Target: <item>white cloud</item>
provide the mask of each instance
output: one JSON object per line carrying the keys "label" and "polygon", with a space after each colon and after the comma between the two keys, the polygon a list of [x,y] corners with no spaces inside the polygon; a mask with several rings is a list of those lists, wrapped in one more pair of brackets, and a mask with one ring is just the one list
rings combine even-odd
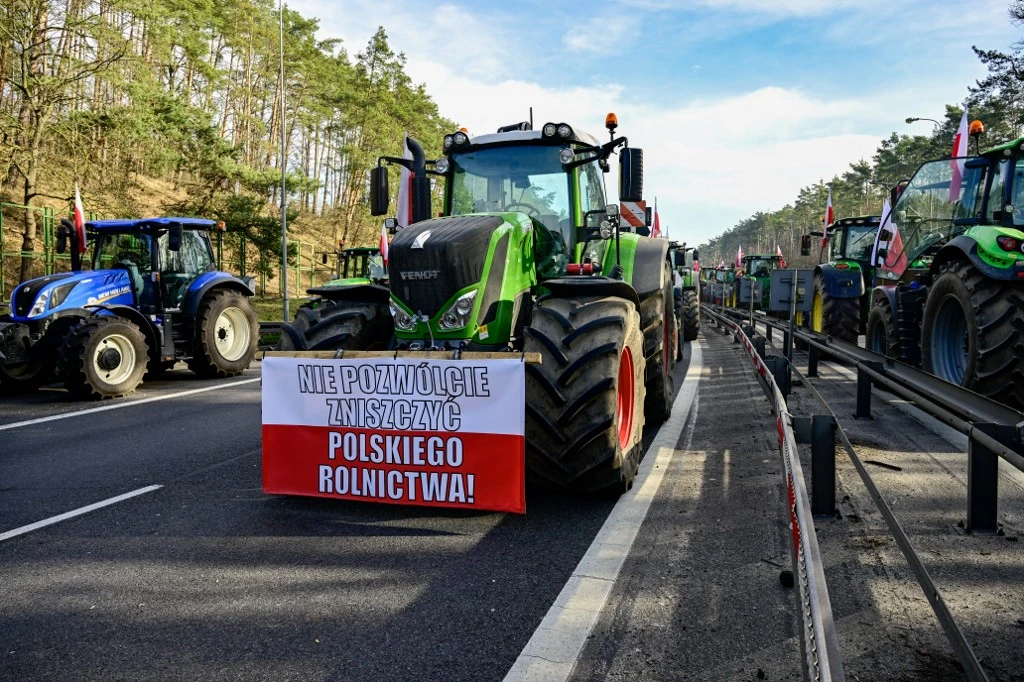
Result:
{"label": "white cloud", "polygon": [[635,15],[606,15],[596,17],[581,24],[573,24],[563,38],[564,45],[570,52],[583,53],[607,53],[610,46],[615,46],[615,50],[622,50],[632,42],[631,37],[639,33],[639,18]]}

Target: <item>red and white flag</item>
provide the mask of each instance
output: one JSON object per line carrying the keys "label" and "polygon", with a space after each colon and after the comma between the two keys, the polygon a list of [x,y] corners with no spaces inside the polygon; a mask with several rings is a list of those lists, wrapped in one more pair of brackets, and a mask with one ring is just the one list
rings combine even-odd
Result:
{"label": "red and white flag", "polygon": [[777,243],[776,248],[776,254],[780,261],[780,266],[784,269],[788,267],[788,265],[786,261],[779,245]]}
{"label": "red and white flag", "polygon": [[75,194],[73,220],[76,233],[76,240],[79,253],[85,253],[87,249],[86,239],[85,216],[81,200],[78,186],[76,181],[75,186]]}
{"label": "red and white flag", "polygon": [[[413,193],[411,188],[413,173],[404,166],[401,167],[397,205],[397,212],[396,216],[399,229],[409,226],[412,221],[412,209]],[[408,145],[408,135],[404,135],[403,150],[403,158],[412,161],[412,153]]]}
{"label": "red and white flag", "polygon": [[[871,262],[878,267],[900,276],[904,273],[907,267],[907,259],[902,239],[897,225],[891,221],[891,207],[888,197],[883,202],[882,218],[872,252]],[[881,233],[885,230],[890,231],[892,236],[884,240]],[[885,250],[885,255],[883,259],[879,253],[880,250]]]}
{"label": "red and white flag", "polygon": [[832,202],[832,198],[831,187],[828,187],[827,201],[824,218],[824,226],[822,240],[822,247],[826,244],[829,237],[828,232],[828,228],[834,221],[834,212]]}
{"label": "red and white flag", "polygon": [[388,263],[389,245],[388,237],[386,228],[382,225],[381,230],[379,249],[383,260],[384,266],[386,267]]}
{"label": "red and white flag", "polygon": [[657,209],[657,200],[655,200],[654,216],[653,223],[653,227],[652,231],[651,236],[656,238],[662,236],[661,231],[660,220],[659,215]]}
{"label": "red and white flag", "polygon": [[739,246],[738,248],[736,260],[736,267],[741,269],[743,256],[742,246]]}
{"label": "red and white flag", "polygon": [[951,156],[952,176],[950,184],[949,199],[950,204],[960,199],[964,168],[965,158],[968,154],[969,125],[967,108],[965,107],[962,118],[954,138]]}

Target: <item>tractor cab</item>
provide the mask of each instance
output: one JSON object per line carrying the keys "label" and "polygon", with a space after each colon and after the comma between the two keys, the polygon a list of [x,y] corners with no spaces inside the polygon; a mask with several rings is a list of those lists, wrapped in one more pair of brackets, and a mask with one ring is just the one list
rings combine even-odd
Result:
{"label": "tractor cab", "polygon": [[747,277],[764,278],[770,279],[772,270],[781,268],[782,258],[776,255],[749,255],[743,257],[742,264],[742,275]]}

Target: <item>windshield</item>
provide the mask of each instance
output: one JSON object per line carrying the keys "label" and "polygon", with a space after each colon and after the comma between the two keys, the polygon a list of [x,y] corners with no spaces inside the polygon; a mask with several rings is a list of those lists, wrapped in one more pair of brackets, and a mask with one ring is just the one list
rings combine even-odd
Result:
{"label": "windshield", "polygon": [[[965,219],[981,218],[987,166],[973,159],[946,159],[923,164],[903,191],[892,210],[892,222],[896,230],[886,264],[892,275],[900,276],[906,268],[906,262],[912,262],[921,257],[930,247],[966,231]],[[963,167],[961,181],[951,188],[955,165],[959,162]]]}
{"label": "windshield", "polygon": [[844,228],[846,232],[846,237],[845,258],[854,260],[869,261],[874,244],[877,229],[877,225],[869,224],[865,225],[851,225]]}
{"label": "windshield", "polygon": [[769,277],[772,269],[773,269],[773,261],[769,259],[754,259],[746,263],[746,274],[750,276],[759,277]]}

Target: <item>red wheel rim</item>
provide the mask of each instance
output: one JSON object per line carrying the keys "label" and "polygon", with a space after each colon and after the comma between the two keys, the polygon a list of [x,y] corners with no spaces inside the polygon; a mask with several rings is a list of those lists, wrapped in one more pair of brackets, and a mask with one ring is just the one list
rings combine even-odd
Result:
{"label": "red wheel rim", "polygon": [[618,437],[620,448],[624,451],[629,447],[633,430],[635,389],[634,382],[634,367],[630,348],[624,347],[620,359],[617,387],[617,411]]}

